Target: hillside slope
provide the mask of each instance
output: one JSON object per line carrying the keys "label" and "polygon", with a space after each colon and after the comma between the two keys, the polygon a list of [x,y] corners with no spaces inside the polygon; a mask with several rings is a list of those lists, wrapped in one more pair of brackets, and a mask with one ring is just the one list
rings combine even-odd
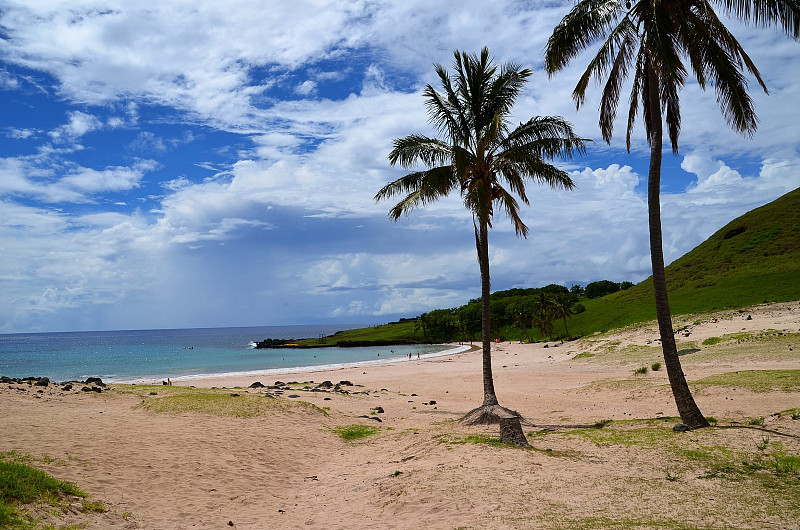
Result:
{"label": "hillside slope", "polygon": [[[674,315],[742,307],[759,303],[800,300],[800,187],[768,204],[753,210],[728,223],[705,241],[667,267],[666,272],[671,308]],[[602,329],[608,329],[656,318],[652,290],[652,277],[631,288],[599,299],[586,301],[587,312],[574,318],[576,332],[583,334]]]}

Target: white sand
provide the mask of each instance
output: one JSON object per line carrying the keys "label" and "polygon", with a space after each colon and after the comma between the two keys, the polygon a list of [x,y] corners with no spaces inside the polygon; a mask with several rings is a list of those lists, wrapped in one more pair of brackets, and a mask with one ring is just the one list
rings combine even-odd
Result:
{"label": "white sand", "polygon": [[[256,380],[268,385],[280,381],[353,381],[355,395],[300,391],[286,392],[280,399],[295,401],[289,394],[328,410],[328,415],[303,410],[245,419],[194,413],[163,414],[146,411],[136,405],[154,397],[115,390],[101,394],[64,392],[53,386],[39,394],[20,385],[0,385],[0,450],[30,453],[38,466],[59,478],[75,482],[110,509],[106,513],[68,516],[93,528],[230,528],[229,521],[236,528],[549,528],[594,527],[593,519],[682,521],[690,526],[737,527],[737,481],[698,480],[691,472],[677,482],[664,481],[666,463],[656,448],[639,449],[618,445],[598,445],[565,436],[531,437],[535,450],[452,443],[471,435],[496,435],[498,427],[465,427],[455,420],[482,401],[481,353],[474,351],[449,357],[329,371],[191,381],[197,387],[242,387],[234,392],[264,393],[247,387]],[[562,425],[677,415],[664,370],[633,377],[633,369],[658,360],[656,326],[558,344],[493,344],[494,381],[501,404],[516,410],[535,425]],[[736,370],[800,369],[800,343],[789,353],[782,341],[755,341],[703,347],[702,340],[734,333],[775,329],[783,333],[800,331],[800,303],[793,302],[719,314],[678,334],[679,341],[701,346],[701,352],[681,357],[689,381]],[[753,392],[743,388],[705,387],[694,392],[702,412],[723,419],[767,418],[765,426],[800,436],[800,422],[775,413],[800,406],[798,391]],[[764,433],[743,429],[688,432],[707,444],[709,436],[718,436],[722,445],[752,446]],[[331,429],[350,424],[375,425],[380,433],[359,442],[344,442]],[[790,528],[798,519],[764,512],[763,527]],[[800,455],[797,438],[780,438],[785,451]],[[375,406],[382,406],[381,423],[365,418]],[[572,361],[576,353],[596,353],[595,357]]]}

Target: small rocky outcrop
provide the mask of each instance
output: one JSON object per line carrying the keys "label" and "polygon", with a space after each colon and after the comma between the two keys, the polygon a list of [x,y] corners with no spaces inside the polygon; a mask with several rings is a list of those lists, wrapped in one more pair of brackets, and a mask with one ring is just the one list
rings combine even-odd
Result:
{"label": "small rocky outcrop", "polygon": [[249,387],[250,388],[266,388],[266,386],[262,384],[263,383],[257,381],[257,382],[252,383]]}

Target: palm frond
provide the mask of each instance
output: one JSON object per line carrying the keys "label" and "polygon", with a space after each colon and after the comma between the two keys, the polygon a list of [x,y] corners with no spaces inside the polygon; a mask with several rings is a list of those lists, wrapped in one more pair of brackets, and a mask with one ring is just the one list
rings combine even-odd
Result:
{"label": "palm frond", "polygon": [[454,176],[452,166],[442,166],[422,171],[411,173],[384,186],[376,195],[374,199],[379,201],[399,195],[407,194],[388,212],[391,219],[396,220],[404,214],[408,214],[413,210],[432,203],[449,194],[457,184],[457,180]]}
{"label": "palm frond", "polygon": [[420,162],[429,167],[437,166],[447,164],[451,157],[451,146],[440,140],[417,134],[413,134],[403,138],[393,140],[393,148],[389,155],[390,165],[394,166],[398,164],[402,167],[409,168],[418,162]]}
{"label": "palm frond", "polygon": [[662,107],[666,108],[665,117],[673,154],[678,154],[678,142],[681,126],[681,122],[680,105],[677,87],[668,78],[661,81],[660,86]]}
{"label": "palm frond", "polygon": [[609,81],[621,85],[625,81],[631,53],[638,37],[635,26],[626,15],[610,33],[593,58],[577,83],[572,95],[578,109],[583,104],[587,87],[592,76],[599,81],[611,70],[613,75],[609,75]]}
{"label": "palm frond", "polygon": [[508,191],[501,187],[496,187],[497,200],[511,221],[517,236],[526,238],[529,230],[519,215],[519,205],[515,198]]}
{"label": "palm frond", "polygon": [[504,150],[495,156],[500,159],[518,160],[530,156],[538,158],[559,158],[570,159],[576,154],[585,154],[585,143],[592,140],[581,138],[576,135],[571,124],[559,116],[545,116],[543,117],[535,117],[519,126],[509,134],[499,145]]}
{"label": "palm frond", "polygon": [[781,28],[786,35],[796,40],[800,38],[800,0],[714,0],[715,4],[719,5],[740,21],[760,27],[770,27],[777,26]]}
{"label": "palm frond", "polygon": [[647,94],[644,90],[646,75],[646,54],[643,46],[640,45],[636,63],[629,102],[628,121],[626,131],[626,147],[629,154],[631,147],[631,138],[635,123],[635,121],[638,111],[640,99],[641,98],[643,107],[647,107]]}
{"label": "palm frond", "polygon": [[594,43],[598,39],[607,34],[622,11],[622,3],[618,0],[583,0],[576,5],[562,20],[555,28],[546,45],[544,62],[546,70],[549,76],[566,66],[568,62]]}

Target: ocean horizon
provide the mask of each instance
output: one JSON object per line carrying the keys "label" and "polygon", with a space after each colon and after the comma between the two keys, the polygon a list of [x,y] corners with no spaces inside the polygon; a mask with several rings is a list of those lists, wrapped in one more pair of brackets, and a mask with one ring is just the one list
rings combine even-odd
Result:
{"label": "ocean horizon", "polygon": [[301,349],[255,349],[255,342],[266,338],[289,339],[313,338],[330,335],[338,331],[364,326],[340,324],[336,325],[311,325],[100,331],[0,334],[0,376],[17,377],[47,377],[53,381],[81,381],[89,377],[101,377],[105,382],[142,383],[170,379],[177,381],[232,375],[278,374],[307,369],[319,369],[402,361],[410,354],[428,357],[456,352],[452,345],[421,345],[345,348],[334,347]]}

